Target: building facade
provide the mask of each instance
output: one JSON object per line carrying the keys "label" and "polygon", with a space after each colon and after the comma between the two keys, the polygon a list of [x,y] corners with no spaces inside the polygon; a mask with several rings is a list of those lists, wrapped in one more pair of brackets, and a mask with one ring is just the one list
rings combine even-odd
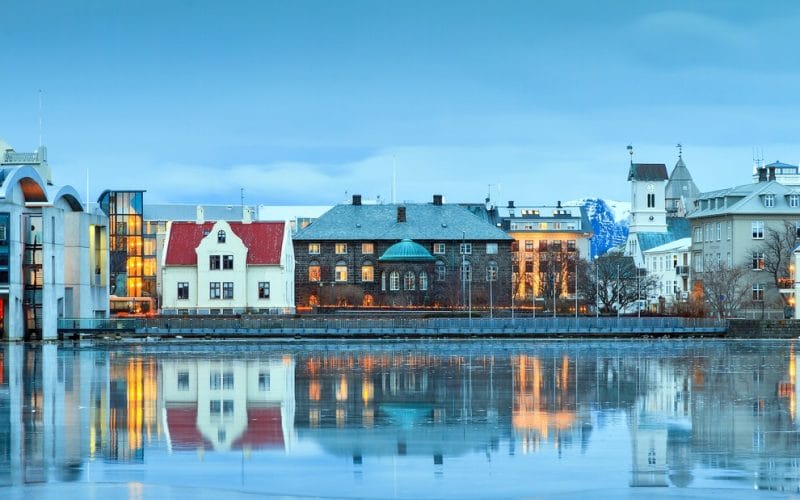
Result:
{"label": "building facade", "polygon": [[0,141],[0,317],[1,337],[11,339],[40,339],[57,338],[58,319],[106,317],[108,313],[108,220],[102,213],[87,213],[76,190],[70,186],[57,186],[52,183],[46,148],[40,146],[35,153],[19,153]]}
{"label": "building facade", "polygon": [[[702,296],[703,282],[706,273],[712,273],[721,267],[744,267],[749,271],[744,279],[751,292],[740,309],[742,315],[754,317],[784,317],[784,304],[780,288],[792,288],[775,283],[775,276],[771,276],[764,268],[770,267],[767,245],[771,244],[771,234],[790,232],[800,235],[800,191],[777,182],[774,170],[760,167],[759,182],[701,194],[696,201],[694,210],[688,215],[692,228],[691,256],[694,280],[693,292]],[[781,277],[790,278],[788,259],[780,271]]]}
{"label": "building facade", "polygon": [[289,227],[283,222],[230,222],[224,221],[208,222],[200,220],[196,222],[176,222],[169,225],[162,267],[163,290],[162,297],[162,314],[266,314],[289,313],[294,312],[294,258]]}
{"label": "building facade", "polygon": [[461,206],[443,203],[440,195],[435,195],[432,204],[410,204],[362,205],[360,195],[354,195],[351,204],[337,205],[297,234],[294,239],[295,256],[297,260],[295,280],[298,309],[310,310],[316,307],[384,307],[391,308],[438,307],[447,308],[470,307],[485,308],[510,306],[511,264],[510,249],[512,239],[500,229],[477,217]]}
{"label": "building facade", "polygon": [[689,300],[691,263],[691,238],[682,238],[669,243],[649,249],[644,252],[645,268],[649,276],[654,279],[654,288],[648,292],[646,308],[652,312],[657,313],[674,312],[674,304]]}

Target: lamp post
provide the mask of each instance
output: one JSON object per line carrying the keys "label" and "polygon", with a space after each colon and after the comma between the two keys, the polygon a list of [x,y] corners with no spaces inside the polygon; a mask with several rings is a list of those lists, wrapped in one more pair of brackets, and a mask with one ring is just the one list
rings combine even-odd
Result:
{"label": "lamp post", "polygon": [[575,265],[575,312],[576,324],[578,319],[578,266],[579,260],[576,252]]}
{"label": "lamp post", "polygon": [[599,319],[599,271],[598,260],[597,262],[598,257],[596,255],[594,261],[595,266],[596,276],[595,275],[596,281],[596,294],[595,299],[596,319],[600,320]]}

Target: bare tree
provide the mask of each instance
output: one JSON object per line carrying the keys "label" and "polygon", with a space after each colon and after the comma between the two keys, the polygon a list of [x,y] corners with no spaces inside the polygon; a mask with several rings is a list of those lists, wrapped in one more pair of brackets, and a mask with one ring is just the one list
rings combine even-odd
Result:
{"label": "bare tree", "polygon": [[587,264],[584,273],[584,279],[579,280],[579,293],[585,297],[587,301],[591,303],[595,297],[602,306],[602,310],[608,313],[619,310],[625,310],[627,306],[648,295],[649,291],[654,288],[656,283],[654,278],[645,274],[644,270],[637,268],[632,257],[626,257],[619,253],[609,253],[598,258],[591,264]]}
{"label": "bare tree", "polygon": [[[793,281],[789,268],[793,252],[800,242],[798,238],[796,224],[792,221],[784,221],[780,227],[767,227],[762,244],[753,250],[753,253],[763,253],[763,261],[753,263],[760,265],[764,272],[769,273],[776,288],[788,288]],[[784,308],[789,305],[790,294],[781,294]]]}
{"label": "bare tree", "polygon": [[746,266],[729,266],[723,262],[706,269],[700,276],[705,303],[709,306],[709,310],[720,319],[734,316],[744,303],[749,299],[748,294],[752,293],[747,277],[750,271]]}

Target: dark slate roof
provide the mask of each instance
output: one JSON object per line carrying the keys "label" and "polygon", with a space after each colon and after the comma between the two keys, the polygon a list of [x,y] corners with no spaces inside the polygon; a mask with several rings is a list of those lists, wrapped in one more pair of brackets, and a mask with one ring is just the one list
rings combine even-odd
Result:
{"label": "dark slate roof", "polygon": [[642,252],[646,251],[659,246],[687,237],[691,236],[691,228],[688,220],[684,218],[676,218],[667,218],[667,232],[643,232],[637,233],[638,246]]}
{"label": "dark slate roof", "polygon": [[668,179],[667,170],[665,164],[649,164],[635,163],[631,165],[629,172],[628,180],[647,181],[662,181]]}
{"label": "dark slate roof", "polygon": [[689,199],[695,199],[700,193],[692,178],[692,177],[682,158],[679,158],[671,174],[668,182],[665,188],[665,198],[670,199],[679,199],[682,197]]}
{"label": "dark slate roof", "polygon": [[[463,239],[470,240],[511,240],[510,236],[500,229],[482,220],[465,208],[454,204],[435,205],[431,204],[418,204],[352,205],[348,204],[335,206],[297,234],[293,239],[301,241],[340,240],[426,240],[459,241]],[[400,206],[406,207],[406,222],[397,222],[397,211]]]}
{"label": "dark slate roof", "polygon": [[419,244],[408,239],[403,240],[390,246],[378,260],[382,262],[430,262],[436,259],[428,252],[426,248]]}

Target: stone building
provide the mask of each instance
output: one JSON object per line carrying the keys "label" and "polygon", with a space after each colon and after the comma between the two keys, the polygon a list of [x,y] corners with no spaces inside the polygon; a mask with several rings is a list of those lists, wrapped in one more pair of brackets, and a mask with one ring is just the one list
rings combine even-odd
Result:
{"label": "stone building", "polygon": [[510,305],[511,261],[510,250],[512,239],[500,229],[474,215],[464,207],[443,203],[441,195],[434,195],[432,203],[369,205],[362,204],[360,195],[354,195],[351,204],[337,205],[294,236],[296,267],[295,283],[298,310],[309,309],[315,306],[334,307],[380,307],[399,308],[420,307],[465,308],[504,307]]}

